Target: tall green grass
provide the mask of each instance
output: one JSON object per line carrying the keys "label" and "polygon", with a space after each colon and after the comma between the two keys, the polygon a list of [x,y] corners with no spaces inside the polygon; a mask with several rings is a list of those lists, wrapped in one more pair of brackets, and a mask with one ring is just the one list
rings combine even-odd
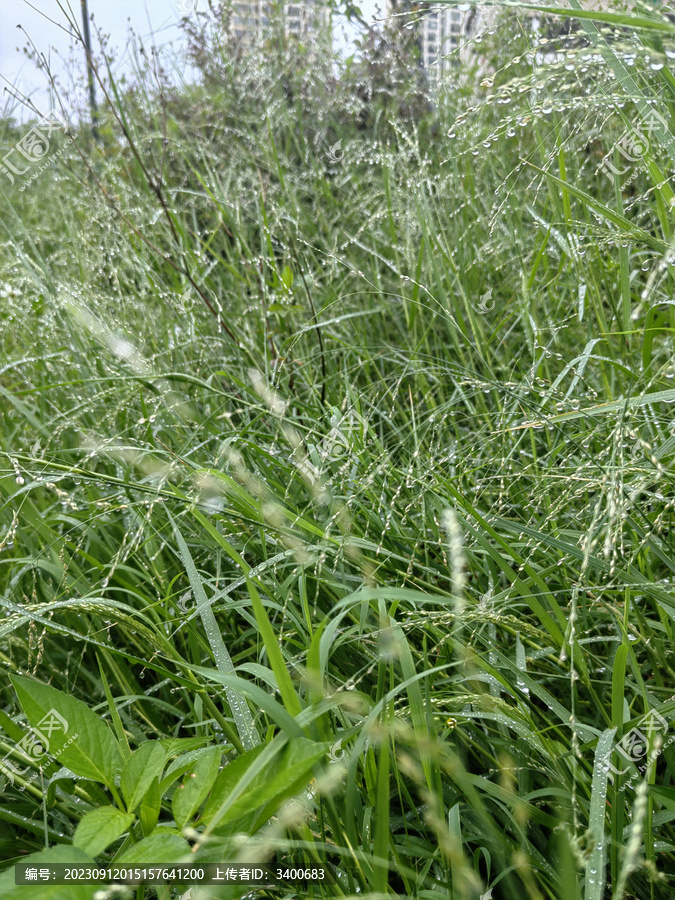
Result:
{"label": "tall green grass", "polygon": [[[14,888],[11,864],[22,861],[283,861],[296,866],[330,865],[328,882],[292,890],[287,896],[473,898],[669,898],[675,873],[673,714],[673,404],[670,131],[653,133],[625,177],[613,181],[597,170],[603,157],[652,106],[668,124],[673,100],[670,19],[643,6],[584,18],[573,36],[529,37],[526,12],[509,10],[478,43],[476,81],[442,97],[420,117],[405,105],[417,83],[389,96],[377,71],[354,62],[340,80],[307,55],[233,62],[208,32],[197,47],[205,84],[170,88],[140,64],[137,88],[125,91],[98,67],[108,103],[98,147],[78,128],[74,147],[24,193],[2,186],[2,416],[0,657],[7,673],[0,714],[3,779],[2,897],[92,897],[98,888]],[[53,707],[85,738],[34,762],[17,745]],[[138,888],[137,898],[180,896],[179,890]],[[217,888],[203,896],[244,897],[245,888]],[[643,753],[630,739],[654,721]],[[621,738],[633,751],[633,762],[613,749]]]}

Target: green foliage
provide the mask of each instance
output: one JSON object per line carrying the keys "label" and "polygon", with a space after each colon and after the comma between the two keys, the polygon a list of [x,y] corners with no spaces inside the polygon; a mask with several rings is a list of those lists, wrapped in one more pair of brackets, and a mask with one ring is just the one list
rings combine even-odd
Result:
{"label": "green foliage", "polygon": [[134,820],[133,814],[123,812],[115,807],[107,806],[91,810],[80,819],[73,837],[73,845],[93,857],[100,855],[108,846],[112,844],[122,835],[127,832]]}
{"label": "green foliage", "polygon": [[[41,721],[54,709],[67,724],[67,730],[62,726],[54,728],[55,734],[50,735],[49,752],[58,757],[78,776],[91,779],[114,789],[115,777],[122,767],[123,759],[117,741],[109,727],[82,702],[50,686],[36,682],[22,676],[12,675],[12,682],[30,725],[39,728]],[[76,735],[76,740],[70,743],[71,737]]]}
{"label": "green foliage", "polygon": [[[0,658],[7,672],[0,713],[1,896],[30,896],[13,882],[12,863],[279,860],[285,865],[331,867],[326,884],[298,888],[296,895],[476,899],[491,889],[495,898],[670,898],[675,867],[673,714],[674,506],[672,164],[673,24],[649,4],[585,15],[573,5],[533,37],[527,6],[503,11],[474,40],[471,77],[430,98],[404,44],[366,34],[361,56],[343,64],[279,39],[250,57],[233,52],[216,17],[186,24],[202,84],[169,86],[141,67],[133,89],[109,81],[100,146],[75,133],[84,158],[66,152],[24,192],[1,187],[0,312],[6,358],[0,371]],[[92,898],[95,888],[34,888],[30,897]],[[39,742],[40,723],[55,712],[62,724]],[[136,896],[166,900],[180,892],[147,887]],[[627,171],[607,176],[604,158]],[[230,887],[212,896],[244,896]]]}
{"label": "green foliage", "polygon": [[140,745],[128,759],[121,774],[120,785],[127,809],[133,812],[141,801],[155,779],[160,777],[165,763],[165,753],[161,745],[155,742],[148,741]]}

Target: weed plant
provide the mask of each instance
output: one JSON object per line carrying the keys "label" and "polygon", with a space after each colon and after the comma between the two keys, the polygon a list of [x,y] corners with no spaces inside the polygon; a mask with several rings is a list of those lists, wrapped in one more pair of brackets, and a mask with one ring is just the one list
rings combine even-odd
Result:
{"label": "weed plant", "polygon": [[[674,577],[673,197],[675,24],[667,6],[641,2],[587,14],[575,0],[532,30],[531,8],[479,9],[472,55],[436,95],[406,62],[406,39],[370,35],[363,56],[341,64],[326,52],[271,40],[257,52],[235,54],[213,16],[186,22],[197,83],[178,83],[167,62],[140,52],[133,82],[116,83],[105,47],[99,55],[100,141],[75,121],[72,145],[23,192],[0,176],[2,365],[0,372],[0,660],[6,675],[0,693],[1,898],[82,900],[116,895],[103,886],[14,886],[13,863],[278,863],[285,867],[329,867],[325,881],[257,893],[277,897],[527,898],[668,900],[675,890]],[[137,899],[181,897],[186,886],[127,889]],[[199,897],[243,898],[250,887],[199,887]],[[27,129],[3,121],[3,146],[12,146]]]}

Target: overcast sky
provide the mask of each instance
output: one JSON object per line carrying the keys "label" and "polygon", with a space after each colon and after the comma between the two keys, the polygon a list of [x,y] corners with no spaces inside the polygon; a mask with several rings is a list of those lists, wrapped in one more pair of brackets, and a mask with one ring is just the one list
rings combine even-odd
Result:
{"label": "overcast sky", "polygon": [[[21,107],[11,100],[11,94],[22,93],[30,97],[42,113],[48,112],[50,104],[46,75],[36,70],[33,62],[25,57],[21,49],[30,42],[49,59],[51,68],[63,80],[67,80],[67,63],[71,39],[67,31],[67,20],[59,6],[70,9],[74,18],[81,24],[80,0],[0,0],[0,113],[10,113],[20,120],[24,117]],[[102,32],[110,35],[110,46],[118,49],[118,73],[129,67],[129,57],[124,52],[130,27],[148,44],[153,33],[157,45],[171,44],[175,48],[182,47],[182,33],[178,24],[180,18],[191,11],[207,8],[206,0],[88,0],[90,13]],[[360,5],[367,20],[375,18],[378,4],[383,6],[383,0],[362,0]],[[82,53],[78,50],[74,59],[82,74]],[[337,33],[336,43],[343,46],[344,42]]]}

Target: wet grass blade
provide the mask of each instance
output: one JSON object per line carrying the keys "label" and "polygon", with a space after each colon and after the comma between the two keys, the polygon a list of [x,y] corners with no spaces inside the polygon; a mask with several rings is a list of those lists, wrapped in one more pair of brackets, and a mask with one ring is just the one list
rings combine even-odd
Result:
{"label": "wet grass blade", "polygon": [[605,827],[608,775],[616,729],[613,727],[603,732],[597,742],[591,787],[591,798],[588,825],[594,844],[586,865],[584,887],[584,900],[602,900],[606,879],[606,858],[608,841]]}
{"label": "wet grass blade", "polygon": [[[236,675],[235,669],[228,651],[222,638],[219,627],[208,600],[202,583],[188,547],[177,525],[168,512],[179,550],[197,605],[218,670],[224,675]],[[237,731],[243,748],[250,749],[257,745],[260,740],[253,718],[245,698],[235,688],[225,687],[226,693]]]}

